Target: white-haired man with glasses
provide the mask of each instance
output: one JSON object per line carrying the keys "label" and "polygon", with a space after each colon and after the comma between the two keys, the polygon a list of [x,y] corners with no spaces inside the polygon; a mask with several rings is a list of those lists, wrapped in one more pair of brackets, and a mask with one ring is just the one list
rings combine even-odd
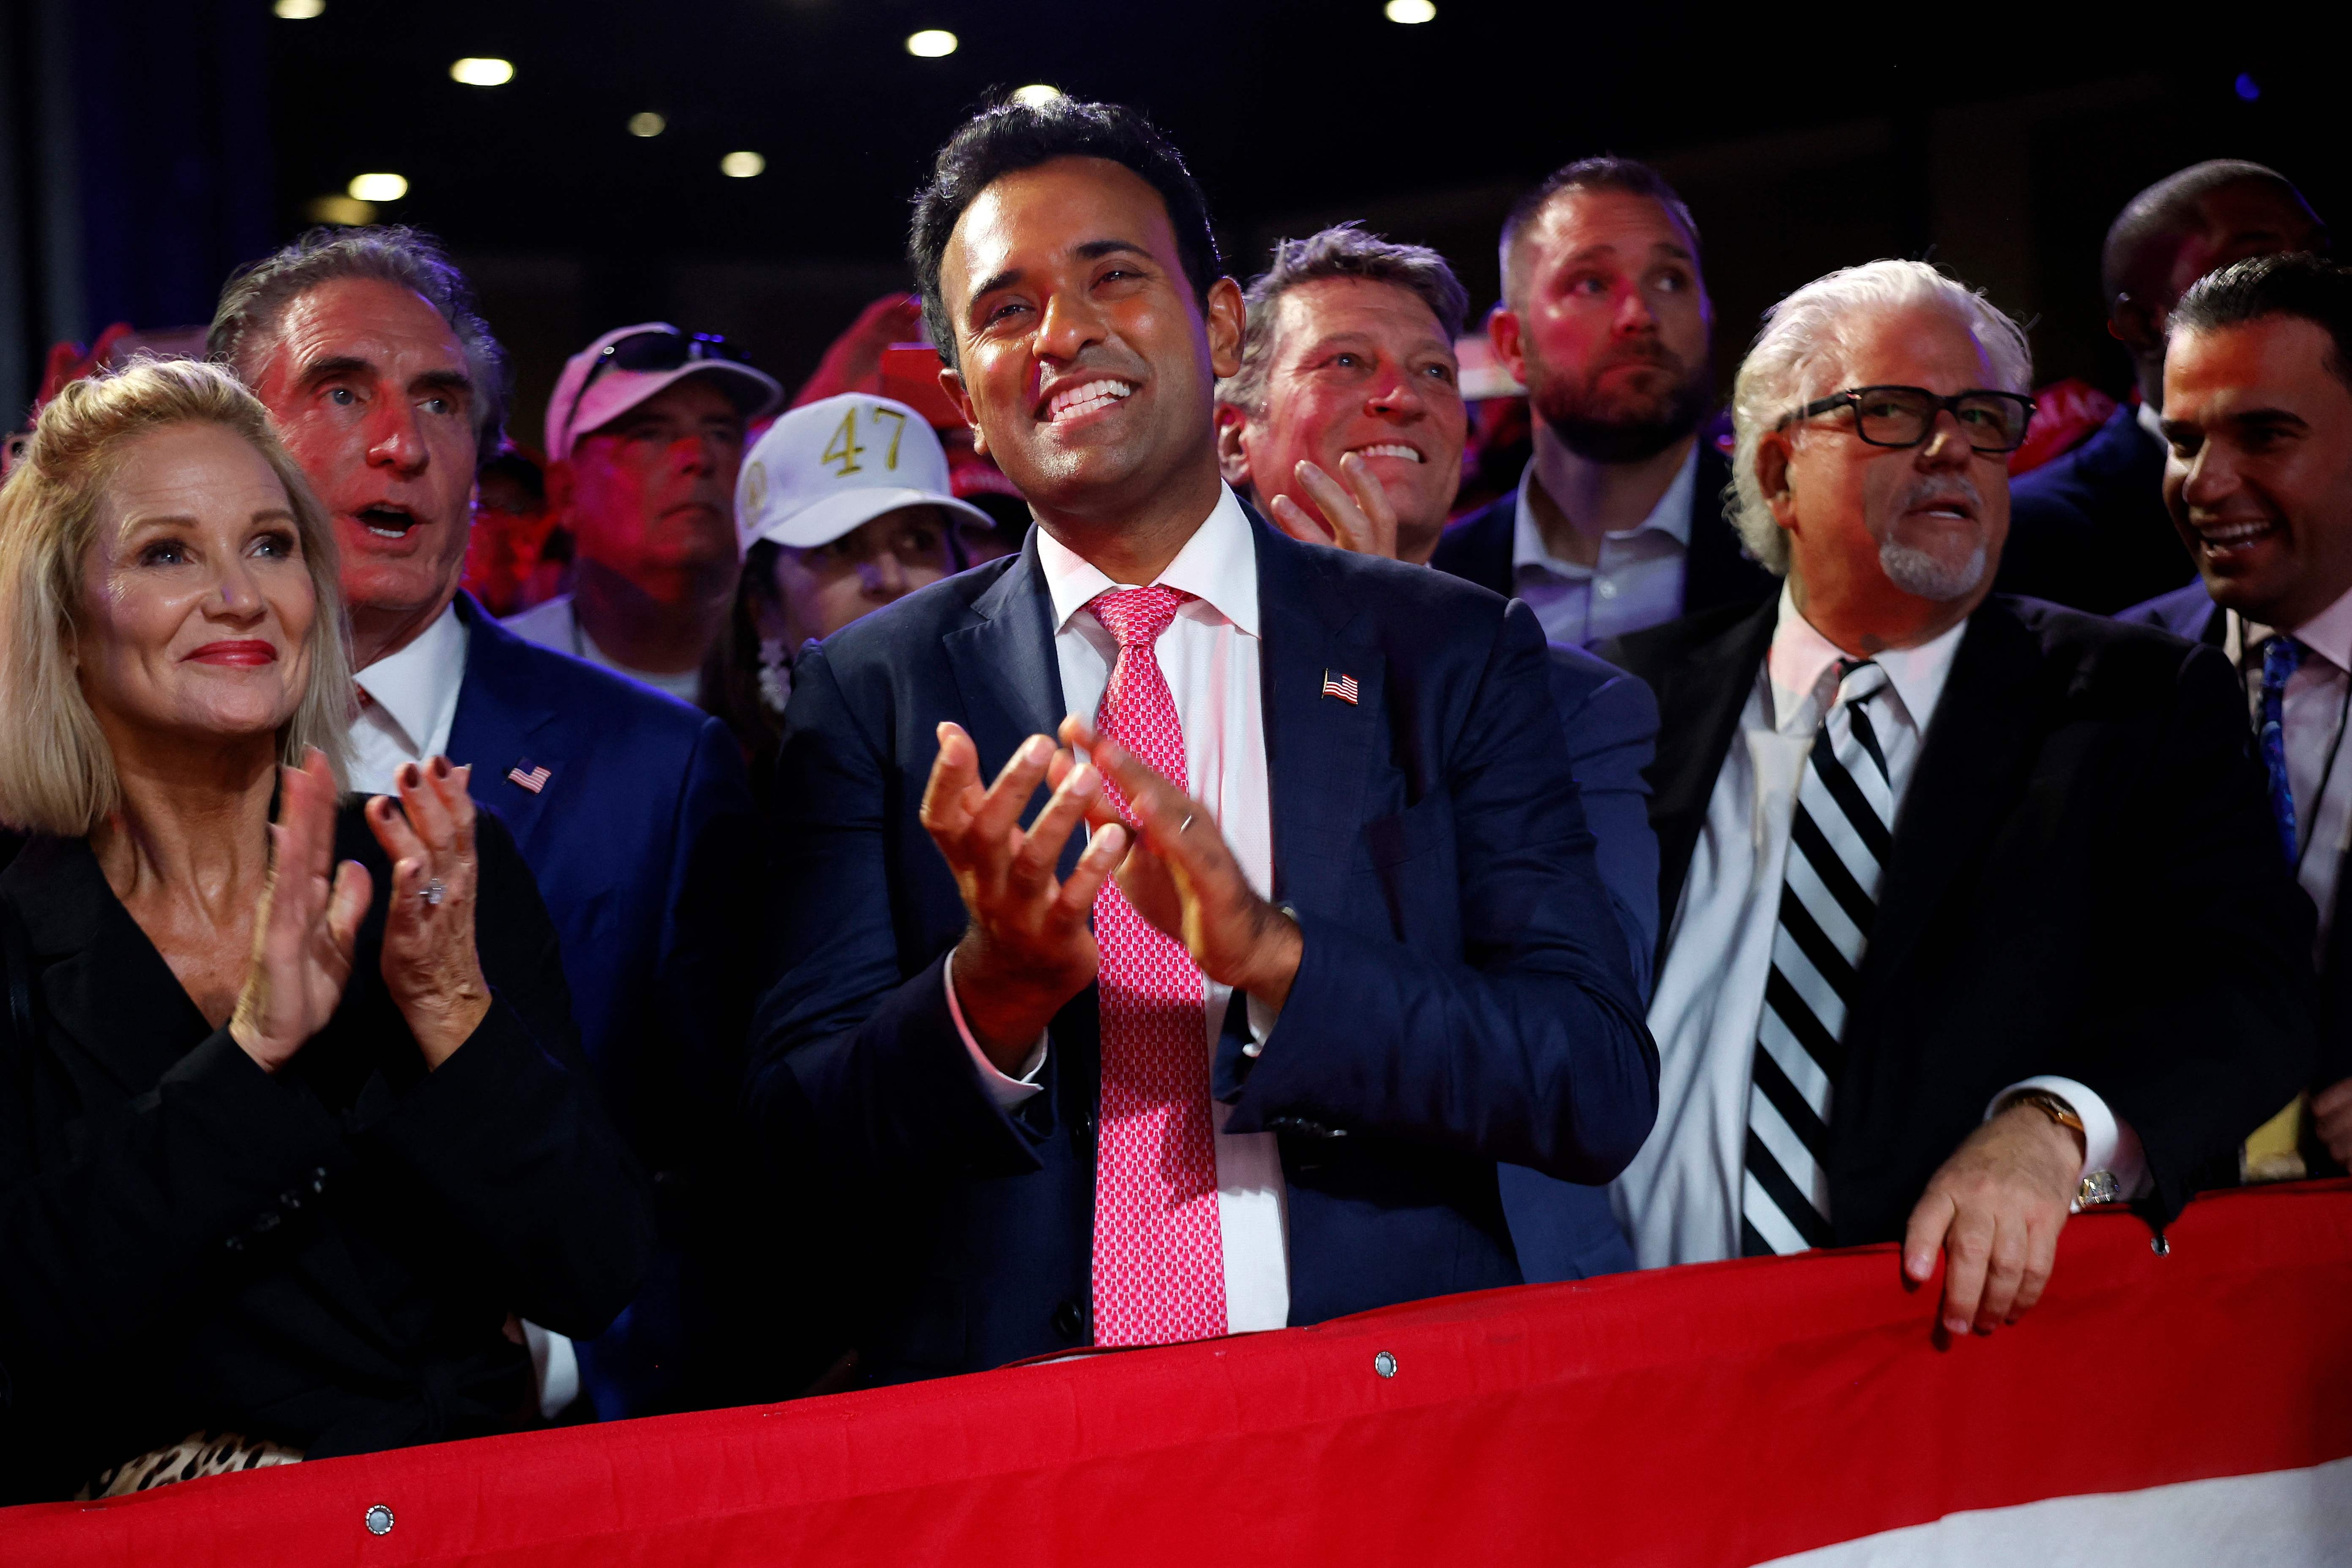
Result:
{"label": "white-haired man with glasses", "polygon": [[2308,976],[2311,913],[2282,869],[2236,684],[2218,651],[2045,605],[1989,595],[2009,523],[2006,463],[2032,414],[2024,333],[1985,299],[1920,262],[1881,261],[1824,276],[1776,306],[1739,373],[1734,396],[1738,521],[1749,551],[1786,581],[1769,605],[1690,617],[1622,639],[1606,655],[1653,685],[1663,716],[1652,817],[1661,843],[1661,909],[1672,913],[1649,1022],[1662,1054],[1657,1130],[1615,1189],[1643,1266],[1900,1239],[1906,1279],[1926,1283],[1943,1252],[1942,1331],[1988,1332],[2033,1306],[2051,1278],[2057,1232],[2080,1205],[2131,1199],[2158,1226],[2308,1077],[2315,1047]]}

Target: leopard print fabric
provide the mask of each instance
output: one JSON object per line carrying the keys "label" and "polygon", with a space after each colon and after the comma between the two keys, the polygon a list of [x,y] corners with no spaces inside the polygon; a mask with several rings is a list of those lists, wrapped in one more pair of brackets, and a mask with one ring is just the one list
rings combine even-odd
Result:
{"label": "leopard print fabric", "polygon": [[196,1478],[300,1462],[304,1453],[265,1439],[248,1438],[236,1434],[202,1431],[101,1472],[78,1493],[75,1500],[85,1501],[127,1495]]}

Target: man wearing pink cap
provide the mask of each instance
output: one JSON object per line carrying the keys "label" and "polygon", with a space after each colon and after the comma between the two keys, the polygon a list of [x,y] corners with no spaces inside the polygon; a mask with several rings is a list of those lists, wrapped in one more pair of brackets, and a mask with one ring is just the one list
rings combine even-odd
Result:
{"label": "man wearing pink cap", "polygon": [[673,699],[512,635],[461,589],[477,460],[497,447],[505,396],[505,355],[473,306],[469,285],[434,241],[405,227],[318,229],[230,279],[211,326],[207,351],[252,386],[335,520],[362,706],[352,726],[353,786],[383,793],[401,766],[439,754],[472,768],[471,793],[503,821],[528,863],[556,928],[575,1022],[614,1119],[663,1194],[663,1254],[646,1292],[592,1345],[530,1331],[547,1415],[584,1393],[606,1418],[723,1399],[694,1385],[720,1358],[686,1354],[702,1338],[680,1289],[688,1192],[707,1180],[731,1105],[749,1003],[748,950],[761,842],[739,752],[724,726]]}
{"label": "man wearing pink cap", "polygon": [[747,426],[782,400],[779,384],[745,363],[724,339],[654,322],[609,331],[567,362],[550,401],[544,426],[551,504],[574,535],[577,564],[573,590],[509,619],[509,627],[528,640],[610,668],[688,701],[696,700],[701,664],[729,611],[739,571],[732,504]]}

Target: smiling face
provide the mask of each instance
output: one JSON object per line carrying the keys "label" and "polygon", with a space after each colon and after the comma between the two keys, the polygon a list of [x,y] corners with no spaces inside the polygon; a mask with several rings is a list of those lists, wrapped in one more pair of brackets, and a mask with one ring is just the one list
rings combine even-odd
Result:
{"label": "smiling face", "polygon": [[460,343],[447,323],[421,296],[386,281],[339,278],[306,291],[288,307],[251,382],[280,436],[333,518],[338,531],[344,596],[352,607],[361,665],[404,642],[434,619],[455,592],[465,563],[477,447],[472,385]]}
{"label": "smiling face", "polygon": [[[1792,574],[1810,620],[1885,629],[1890,646],[1901,646],[1901,628],[1966,615],[1989,592],[2009,525],[2007,453],[1976,453],[1950,410],[1940,411],[1927,440],[1912,447],[1894,448],[1865,444],[1855,433],[1853,410],[1843,407],[1764,437],[1759,450],[1759,475],[1776,518],[1790,535]],[[1838,381],[1823,392],[1864,385],[1917,385],[1941,395],[2000,388],[1988,361],[1959,318],[1937,307],[1916,307],[1853,318],[1847,324]]]}
{"label": "smiling face", "polygon": [[2267,626],[2296,628],[2352,589],[2352,391],[2331,368],[2333,340],[2322,327],[2300,317],[2274,316],[2238,325],[2174,333],[2166,353],[2163,430],[2170,446],[2164,487],[2173,519],[2214,600]]}
{"label": "smiling face", "polygon": [[1634,462],[1662,452],[1694,430],[1711,401],[1711,308],[1699,273],[1695,243],[1659,202],[1646,195],[1604,188],[1563,191],[1527,225],[1511,250],[1506,307],[1490,319],[1489,331],[1501,362],[1529,391],[1531,408],[1570,450],[1595,462]]}
{"label": "smiling face", "polygon": [[237,435],[216,425],[189,424],[163,427],[124,444],[118,469],[97,501],[95,538],[82,563],[82,604],[74,651],[82,689],[119,756],[133,735],[208,740],[274,737],[294,715],[309,679],[309,640],[318,606],[287,492],[264,457]]}
{"label": "smiling face", "polygon": [[1397,513],[1399,554],[1408,560],[1426,559],[1457,491],[1467,423],[1454,349],[1428,304],[1406,286],[1359,278],[1332,276],[1298,284],[1278,296],[1262,408],[1256,415],[1222,406],[1218,416],[1230,433],[1223,444],[1228,481],[1251,487],[1264,504],[1285,492],[1312,508],[1296,476],[1298,463],[1308,460],[1337,479],[1341,457],[1353,451],[1365,458]]}
{"label": "smiling face", "polygon": [[1181,265],[1165,203],[1141,176],[1107,159],[1066,157],[998,177],[959,217],[944,252],[940,288],[955,336],[959,368],[942,378],[975,428],[977,449],[992,458],[1041,514],[1108,523],[1149,510],[1157,498],[1216,479],[1210,404],[1215,379],[1238,368],[1240,291],[1228,279],[1215,282],[1206,313]]}
{"label": "smiling face", "polygon": [[707,375],[689,375],[672,384],[576,443],[562,484],[568,484],[568,515],[581,559],[610,569],[663,604],[697,598],[702,581],[716,568],[732,572],[738,551],[733,517],[733,495],[743,452],[744,419],[735,402]]}

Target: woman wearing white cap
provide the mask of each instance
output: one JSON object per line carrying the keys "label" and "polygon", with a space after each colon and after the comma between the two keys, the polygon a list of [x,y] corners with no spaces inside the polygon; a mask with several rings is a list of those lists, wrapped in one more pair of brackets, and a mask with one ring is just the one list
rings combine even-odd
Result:
{"label": "woman wearing white cap", "polygon": [[760,801],[781,732],[793,656],[800,647],[962,567],[959,531],[990,529],[988,514],[952,495],[948,463],[939,437],[921,415],[902,402],[854,392],[807,404],[779,417],[746,457],[738,480],[735,510],[744,568],[730,623],[705,667],[701,706],[728,722],[745,749]]}

